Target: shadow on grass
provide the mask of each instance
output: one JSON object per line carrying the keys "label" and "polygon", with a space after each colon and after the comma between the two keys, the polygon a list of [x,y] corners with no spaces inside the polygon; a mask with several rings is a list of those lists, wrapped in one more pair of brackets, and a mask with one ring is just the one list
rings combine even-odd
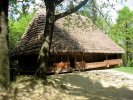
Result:
{"label": "shadow on grass", "polygon": [[[90,100],[133,100],[133,91],[128,89],[129,88],[124,87],[118,88],[112,86],[108,87],[103,87],[103,85],[98,81],[94,81],[96,82],[92,81],[89,77],[82,76],[84,75],[73,74],[70,74],[66,75],[62,75],[62,77],[57,77],[59,78],[55,79],[59,81],[57,82],[65,85],[60,85],[64,87],[62,88],[61,86],[60,90],[61,91],[63,92],[65,89],[70,92],[67,93],[70,95],[80,96],[83,96],[89,99]],[[70,86],[67,86],[68,85]]]}
{"label": "shadow on grass", "polygon": [[[48,81],[47,85],[42,83],[44,82],[42,80],[41,83],[43,87],[45,92],[44,91],[44,95],[45,93],[50,90],[45,91],[45,86],[51,86],[55,89],[60,91],[60,93],[63,93],[68,95],[80,97],[81,96],[87,98],[89,100],[133,100],[133,91],[128,89],[129,88],[124,87],[118,88],[112,86],[108,87],[103,87],[103,85],[99,82],[101,81],[94,81],[84,74],[85,75],[81,75],[76,73],[71,73],[73,74],[57,75],[48,76]],[[23,90],[26,90],[28,92],[29,89],[33,89],[31,90],[34,91],[34,87],[38,84],[38,80],[34,80],[34,77],[25,77],[17,81],[17,83],[24,84]],[[69,92],[64,92],[67,91]],[[61,99],[63,100],[63,98]]]}

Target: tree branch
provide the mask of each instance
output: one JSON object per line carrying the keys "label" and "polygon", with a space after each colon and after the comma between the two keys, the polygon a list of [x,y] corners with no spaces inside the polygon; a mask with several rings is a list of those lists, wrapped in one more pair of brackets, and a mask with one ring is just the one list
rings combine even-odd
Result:
{"label": "tree branch", "polygon": [[111,28],[111,25],[108,23],[107,18],[105,18],[103,14],[95,4],[94,6],[97,10],[102,16],[106,22],[109,27]]}
{"label": "tree branch", "polygon": [[55,20],[57,20],[68,15],[73,13],[77,11],[89,1],[90,0],[86,0],[82,1],[81,3],[78,3],[80,4],[75,7],[66,11],[66,12],[61,13],[57,15],[55,15]]}
{"label": "tree branch", "polygon": [[114,10],[117,12],[119,12],[114,8],[113,4],[111,4],[109,0],[107,0],[109,4],[112,8]]}
{"label": "tree branch", "polygon": [[59,5],[62,1],[65,1],[63,0],[55,0],[55,6]]}

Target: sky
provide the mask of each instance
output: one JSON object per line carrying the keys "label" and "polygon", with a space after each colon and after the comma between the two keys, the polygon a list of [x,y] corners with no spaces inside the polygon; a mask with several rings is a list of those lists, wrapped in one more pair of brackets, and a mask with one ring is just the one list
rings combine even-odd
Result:
{"label": "sky", "polygon": [[[112,16],[112,21],[114,23],[116,22],[116,18],[117,18],[118,14],[117,14],[117,11],[123,8],[124,6],[128,6],[133,11],[133,0],[117,0],[117,2],[115,2],[116,0],[97,0],[97,2],[98,4],[102,4],[103,2],[108,2],[109,1],[110,2],[110,4],[114,4],[113,8],[110,6],[109,9],[106,8],[104,9],[106,11],[106,10],[109,10],[110,13],[108,14]],[[43,2],[42,0],[35,0],[35,1],[37,4],[43,4],[42,2]],[[33,11],[31,9],[34,7],[32,4],[30,7],[31,8],[30,11]],[[122,3],[121,1],[123,1]],[[113,9],[114,8],[114,9]]]}
{"label": "sky", "polygon": [[[118,2],[115,6],[115,8],[117,11],[121,9],[125,6],[128,6],[130,9],[131,10],[133,11],[133,0],[129,0],[125,1],[123,0],[123,2]],[[112,19],[115,24],[115,21],[118,15],[116,11],[114,10],[110,10],[112,11],[111,14],[114,18],[112,18]]]}

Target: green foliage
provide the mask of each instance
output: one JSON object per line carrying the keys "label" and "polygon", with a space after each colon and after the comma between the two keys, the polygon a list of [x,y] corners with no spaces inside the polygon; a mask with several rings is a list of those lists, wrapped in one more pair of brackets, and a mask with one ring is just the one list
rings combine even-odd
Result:
{"label": "green foliage", "polygon": [[[125,41],[127,37],[131,40],[132,40],[133,36],[132,32],[133,34],[133,11],[129,11],[131,10],[127,7],[122,8],[124,9],[118,11],[118,16],[116,24],[113,25],[110,31],[110,36],[113,37],[113,38],[118,44],[123,45],[123,41],[124,43],[127,41]],[[115,38],[116,37],[118,38]]]}
{"label": "green foliage", "polygon": [[133,67],[129,67],[121,66],[122,67],[113,68],[116,70],[124,72],[133,74]]}
{"label": "green foliage", "polygon": [[9,5],[9,15],[12,19],[16,19],[20,17],[21,16],[26,15],[30,12],[32,11],[28,10],[32,8],[30,7],[33,6],[32,10],[34,13],[35,9],[35,4],[36,6],[35,0],[10,0]]}
{"label": "green foliage", "polygon": [[12,48],[19,42],[22,35],[25,31],[26,28],[28,27],[29,23],[31,20],[34,14],[35,13],[28,15],[22,15],[18,20],[14,20],[11,18],[9,18],[9,48]]}
{"label": "green foliage", "polygon": [[[29,23],[31,20],[34,14],[35,13],[31,13],[35,11],[35,0],[23,0],[19,1],[15,0],[10,0],[9,5],[10,9],[9,7],[9,48],[14,48],[15,45],[19,42],[22,35],[25,31],[26,28],[28,27]],[[34,5],[32,11],[29,11],[29,9],[31,5]]]}
{"label": "green foliage", "polygon": [[133,63],[131,63],[133,60],[133,11],[129,11],[131,10],[129,8],[125,6],[123,9],[118,11],[118,17],[116,23],[117,24],[114,24],[109,32],[110,37],[112,37],[112,39],[125,49],[125,52],[124,59],[127,64],[126,65],[127,67],[129,63],[132,64],[133,64]]}
{"label": "green foliage", "polygon": [[91,1],[83,7],[81,11],[80,12],[81,15],[89,17],[96,26],[106,33],[107,33],[110,27],[111,23],[111,16],[109,16],[109,12],[103,12],[102,10],[106,8],[107,10],[108,3],[102,2],[104,3],[99,4],[95,1],[97,0],[93,0]]}

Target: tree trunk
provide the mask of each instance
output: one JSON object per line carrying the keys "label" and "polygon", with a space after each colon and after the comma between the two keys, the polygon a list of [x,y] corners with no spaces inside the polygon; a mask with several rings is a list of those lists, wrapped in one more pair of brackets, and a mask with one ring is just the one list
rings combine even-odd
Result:
{"label": "tree trunk", "polygon": [[97,1],[93,0],[92,1],[92,7],[93,15],[92,20],[94,24],[96,24],[97,16],[95,5],[96,3],[95,2]]}
{"label": "tree trunk", "polygon": [[126,54],[126,63],[125,61],[126,68],[128,65],[129,58],[128,45],[128,38],[126,38],[126,51],[125,49],[126,53],[125,56]]}
{"label": "tree trunk", "polygon": [[9,61],[8,46],[8,42],[7,44],[8,38],[7,39],[8,29],[8,0],[2,0],[0,3],[0,88],[7,89],[10,81],[8,80],[10,80],[9,77]]}
{"label": "tree trunk", "polygon": [[[128,67],[129,59],[129,39],[130,38],[126,37],[126,44],[125,42],[126,46],[126,51],[125,49],[126,55],[125,53],[126,57],[125,60],[126,58],[125,66]],[[125,28],[127,29],[128,27],[127,22]],[[127,30],[125,31],[127,32]]]}
{"label": "tree trunk", "polygon": [[54,11],[55,11],[54,3],[51,2],[53,1],[49,1],[47,4],[45,1],[46,9],[46,13],[47,11],[46,16],[46,22],[44,34],[43,38],[43,42],[39,53],[38,62],[38,66],[39,68],[37,69],[36,76],[37,77],[41,79],[45,79],[43,80],[48,81],[46,80],[47,70],[47,65],[49,57],[51,44],[53,35],[54,24],[55,20],[55,15]]}
{"label": "tree trunk", "polygon": [[40,79],[44,79],[47,83],[47,77],[46,79],[47,71],[47,65],[49,57],[51,44],[53,35],[54,23],[57,20],[73,13],[77,11],[89,1],[90,0],[84,0],[81,2],[75,7],[66,11],[66,12],[61,13],[57,15],[55,15],[55,7],[61,3],[61,2],[65,0],[44,0],[46,8],[46,21],[44,34],[43,41],[39,54],[38,61],[38,67],[40,68],[38,68],[35,76],[39,78]]}

